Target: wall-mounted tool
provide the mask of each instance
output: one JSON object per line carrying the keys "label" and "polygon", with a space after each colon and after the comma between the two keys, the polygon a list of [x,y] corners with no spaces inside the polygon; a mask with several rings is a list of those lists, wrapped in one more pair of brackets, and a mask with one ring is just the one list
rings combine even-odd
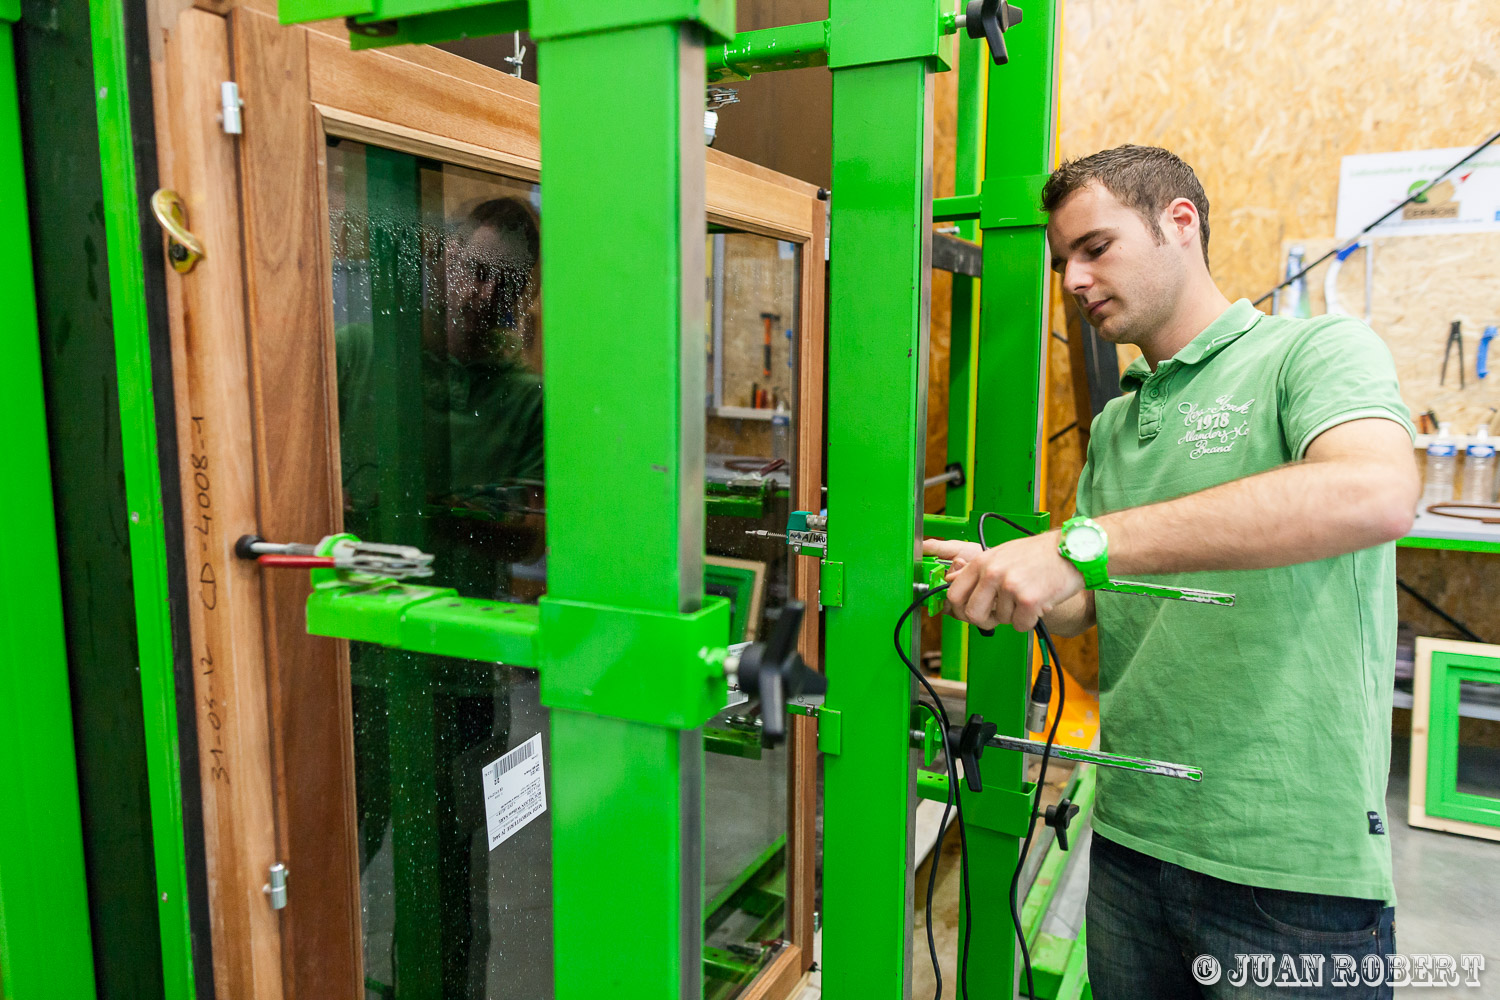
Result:
{"label": "wall-mounted tool", "polygon": [[769,379],[771,375],[772,363],[772,336],[773,326],[780,318],[779,314],[767,312],[760,313],[763,324],[763,377]]}
{"label": "wall-mounted tool", "polygon": [[1461,389],[1465,388],[1464,354],[1460,320],[1454,320],[1451,324],[1445,348],[1442,366],[1440,373],[1440,386],[1445,383],[1447,369],[1452,352],[1456,344],[1458,356],[1458,373]]}
{"label": "wall-mounted tool", "polygon": [[1344,262],[1357,250],[1361,249],[1365,250],[1364,322],[1368,325],[1371,321],[1371,313],[1373,289],[1373,246],[1370,240],[1362,238],[1338,252],[1329,266],[1325,275],[1324,287],[1325,301],[1325,313],[1332,315],[1350,315],[1347,309],[1343,307],[1337,292],[1337,281]]}
{"label": "wall-mounted tool", "polygon": [[1482,380],[1486,378],[1488,373],[1487,360],[1490,345],[1497,332],[1497,326],[1490,325],[1485,327],[1477,349],[1476,372],[1478,378]]}
{"label": "wall-mounted tool", "polygon": [[241,559],[254,560],[264,567],[311,569],[333,569],[395,579],[430,577],[433,573],[432,564],[434,556],[409,546],[372,543],[355,540],[350,536],[331,536],[335,539],[325,555],[318,554],[328,539],[317,545],[298,543],[271,543],[253,534],[241,536],[236,542],[235,553]]}

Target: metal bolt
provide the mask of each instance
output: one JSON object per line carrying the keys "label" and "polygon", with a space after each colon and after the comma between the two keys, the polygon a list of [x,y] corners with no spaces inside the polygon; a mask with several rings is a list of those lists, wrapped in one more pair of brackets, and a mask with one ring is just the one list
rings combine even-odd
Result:
{"label": "metal bolt", "polygon": [[188,255],[187,247],[179,243],[174,242],[169,245],[168,255],[174,262],[181,262],[187,259]]}

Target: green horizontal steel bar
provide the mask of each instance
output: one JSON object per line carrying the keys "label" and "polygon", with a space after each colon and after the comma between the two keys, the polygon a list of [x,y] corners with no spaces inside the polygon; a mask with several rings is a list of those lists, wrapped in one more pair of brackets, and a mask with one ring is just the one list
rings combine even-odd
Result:
{"label": "green horizontal steel bar", "polygon": [[1400,548],[1430,549],[1487,553],[1500,553],[1500,541],[1464,540],[1417,537],[1408,536],[1397,541],[1396,545]]}
{"label": "green horizontal steel bar", "polygon": [[710,900],[704,909],[704,920],[708,920],[748,884],[761,875],[768,865],[775,861],[785,848],[786,838],[784,834],[777,838],[738,873]]}
{"label": "green horizontal steel bar", "polygon": [[[973,517],[965,518],[928,514],[923,516],[923,530],[925,535],[945,539],[978,540],[978,523],[980,511],[976,511]],[[996,512],[1033,533],[1041,533],[1050,529],[1050,512],[1014,513]],[[988,518],[985,527],[985,539],[991,546],[1023,536],[1000,519]]]}
{"label": "green horizontal steel bar", "polygon": [[705,515],[710,516],[728,516],[757,519],[765,515],[765,498],[758,494],[752,495],[723,494],[711,492],[705,496]]}
{"label": "green horizontal steel bar", "polygon": [[1043,933],[1036,941],[1029,943],[1030,955],[1037,1000],[1054,1000],[1074,950],[1075,943],[1073,939]]}
{"label": "green horizontal steel bar", "polygon": [[[1023,904],[1021,919],[1022,926],[1028,943],[1035,940],[1071,857],[1071,852],[1062,851],[1060,842],[1054,839],[1051,843]],[[1070,842],[1076,844],[1083,828],[1089,822],[1095,795],[1095,767],[1081,763],[1062,794],[1080,808],[1070,827]]]}
{"label": "green horizontal steel bar", "polygon": [[977,193],[950,197],[938,198],[933,199],[932,219],[934,222],[976,220],[981,216],[981,198]]}
{"label": "green horizontal steel bar", "polygon": [[[627,3],[599,3],[574,0],[530,0],[531,36],[540,41],[660,26],[692,25],[705,45],[723,42],[735,37],[735,0],[633,0]],[[580,79],[580,85],[594,86],[595,76],[588,76]]]}
{"label": "green horizontal steel bar", "polygon": [[748,79],[755,73],[826,65],[828,54],[828,21],[818,21],[738,33],[729,42],[706,49],[707,78],[711,82],[735,79]]}
{"label": "green horizontal steel bar", "polygon": [[737,984],[749,982],[759,970],[759,964],[748,962],[725,950],[716,948],[705,948],[703,963],[705,976],[712,979],[726,981]]}
{"label": "green horizontal steel bar", "polygon": [[933,801],[946,802],[948,791],[948,779],[945,773],[935,771],[919,770],[917,774],[917,788],[919,797]]}
{"label": "green horizontal steel bar", "polygon": [[705,752],[747,759],[758,760],[762,759],[762,748],[759,733],[741,730],[704,727],[703,735]]}
{"label": "green horizontal steel bar", "polygon": [[368,642],[420,653],[536,668],[540,662],[537,647],[539,612],[535,606],[460,597],[454,589],[412,586],[390,583],[383,586],[327,582],[316,585],[307,602],[307,629],[312,634]]}
{"label": "green horizontal steel bar", "polygon": [[409,44],[436,44],[468,38],[504,34],[527,29],[527,15],[525,3],[507,0],[499,3],[490,3],[460,9],[394,17],[386,13],[361,17],[349,26],[351,50],[359,50]]}
{"label": "green horizontal steel bar", "polygon": [[1066,969],[1057,990],[1056,1000],[1081,1000],[1085,997],[1091,997],[1086,960],[1087,952],[1087,926],[1086,921],[1081,924],[1078,936],[1071,951]]}

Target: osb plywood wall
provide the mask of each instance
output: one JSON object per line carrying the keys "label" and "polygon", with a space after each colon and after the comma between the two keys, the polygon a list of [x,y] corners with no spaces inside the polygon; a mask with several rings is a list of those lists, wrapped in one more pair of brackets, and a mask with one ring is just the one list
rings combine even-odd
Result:
{"label": "osb plywood wall", "polygon": [[[1126,142],[1165,145],[1194,165],[1210,197],[1213,273],[1229,297],[1257,297],[1277,281],[1287,240],[1332,239],[1341,156],[1358,153],[1473,145],[1500,126],[1500,2],[1469,0],[1420,7],[1395,0],[1272,0],[1254,5],[1201,0],[1065,0],[1059,126],[1063,156],[1077,156]],[[1375,326],[1391,337],[1413,407],[1424,399],[1446,417],[1439,401],[1472,424],[1479,392],[1454,398],[1432,390],[1448,323],[1462,313],[1480,324],[1499,304],[1483,305],[1481,292],[1500,284],[1500,260],[1491,241],[1477,240],[1462,267],[1475,283],[1471,299],[1459,303],[1451,274],[1436,273],[1441,260],[1464,255],[1457,245],[1434,251],[1423,272],[1417,236],[1376,249],[1377,272],[1391,275],[1377,284]],[[1500,557],[1402,550],[1397,572],[1489,641],[1500,641]],[[1451,635],[1450,629],[1403,594],[1400,614],[1427,634]],[[1049,383],[1054,399],[1067,390],[1066,351],[1052,351]],[[1362,276],[1349,275],[1345,301],[1360,308]],[[1050,477],[1056,490],[1072,466],[1059,461]],[[1473,327],[1466,352],[1473,373]],[[1356,257],[1347,271],[1363,271]]]}
{"label": "osb plywood wall", "polygon": [[1491,0],[1456,0],[1438,5],[1414,5],[1398,0],[1272,0],[1253,4],[1182,0],[1065,0],[1060,123],[1062,153],[1074,157],[1129,141],[1172,148],[1196,168],[1210,198],[1212,271],[1228,295],[1256,297],[1276,282],[1283,239],[1333,234],[1340,157],[1358,153],[1473,145],[1495,131],[1500,100],[1500,5]]}
{"label": "osb plywood wall", "polygon": [[[1492,419],[1500,408],[1500,374],[1492,374],[1482,380],[1476,377],[1477,348],[1485,326],[1500,325],[1500,233],[1387,237],[1372,240],[1374,273],[1369,323],[1391,349],[1401,383],[1403,398],[1414,414],[1434,410],[1441,420],[1453,422],[1455,432],[1469,434],[1482,422],[1489,422],[1492,433],[1500,434],[1500,419]],[[1336,296],[1346,311],[1363,318],[1365,311],[1365,250],[1351,256],[1337,275]],[[1465,373],[1460,387],[1458,348],[1454,347],[1443,379],[1443,359],[1452,321],[1460,321]],[[1326,265],[1311,273],[1311,309],[1315,314],[1323,312]],[[1335,246],[1334,240],[1322,239],[1300,240],[1312,260]],[[1492,364],[1500,368],[1500,345],[1492,344]]]}

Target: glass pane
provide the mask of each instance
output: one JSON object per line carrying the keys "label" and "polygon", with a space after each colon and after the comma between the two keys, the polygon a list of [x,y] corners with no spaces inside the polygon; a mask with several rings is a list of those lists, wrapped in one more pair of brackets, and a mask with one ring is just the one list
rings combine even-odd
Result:
{"label": "glass pane", "polygon": [[[535,185],[348,141],[329,140],[328,171],[343,500],[345,529],[370,540],[415,545],[435,554],[435,582],[471,597],[533,603],[546,589],[541,381],[543,346],[539,288],[540,189]],[[539,733],[545,762],[548,726],[533,670],[413,654],[355,643],[351,646],[364,948],[369,998],[551,997],[550,815],[545,813],[490,849],[482,781],[483,770]],[[734,642],[766,634],[789,597],[789,559],[784,540],[746,532],[784,532],[792,483],[800,246],[759,236],[722,232],[708,235],[711,335],[706,589],[734,602]],[[754,705],[737,705],[705,727],[707,798],[705,813],[705,983],[709,998],[731,998],[769,961],[785,931],[786,751],[759,748]],[[731,396],[723,408],[714,404],[714,386]]]}
{"label": "glass pane", "polygon": [[[328,150],[341,460],[345,529],[367,539],[416,545],[435,554],[435,581],[469,596],[533,602],[544,586],[538,187],[343,140]],[[552,992],[550,817],[545,813],[490,849],[483,769],[537,735],[546,761],[548,726],[534,670],[409,653],[353,642],[351,650],[366,996],[416,998],[550,997]]]}
{"label": "glass pane", "polygon": [[1456,791],[1500,801],[1500,749],[1495,746],[1493,722],[1480,721],[1500,718],[1500,684],[1465,680],[1460,682],[1460,699],[1463,712],[1475,717],[1467,720],[1461,718],[1458,733],[1456,772]]}

